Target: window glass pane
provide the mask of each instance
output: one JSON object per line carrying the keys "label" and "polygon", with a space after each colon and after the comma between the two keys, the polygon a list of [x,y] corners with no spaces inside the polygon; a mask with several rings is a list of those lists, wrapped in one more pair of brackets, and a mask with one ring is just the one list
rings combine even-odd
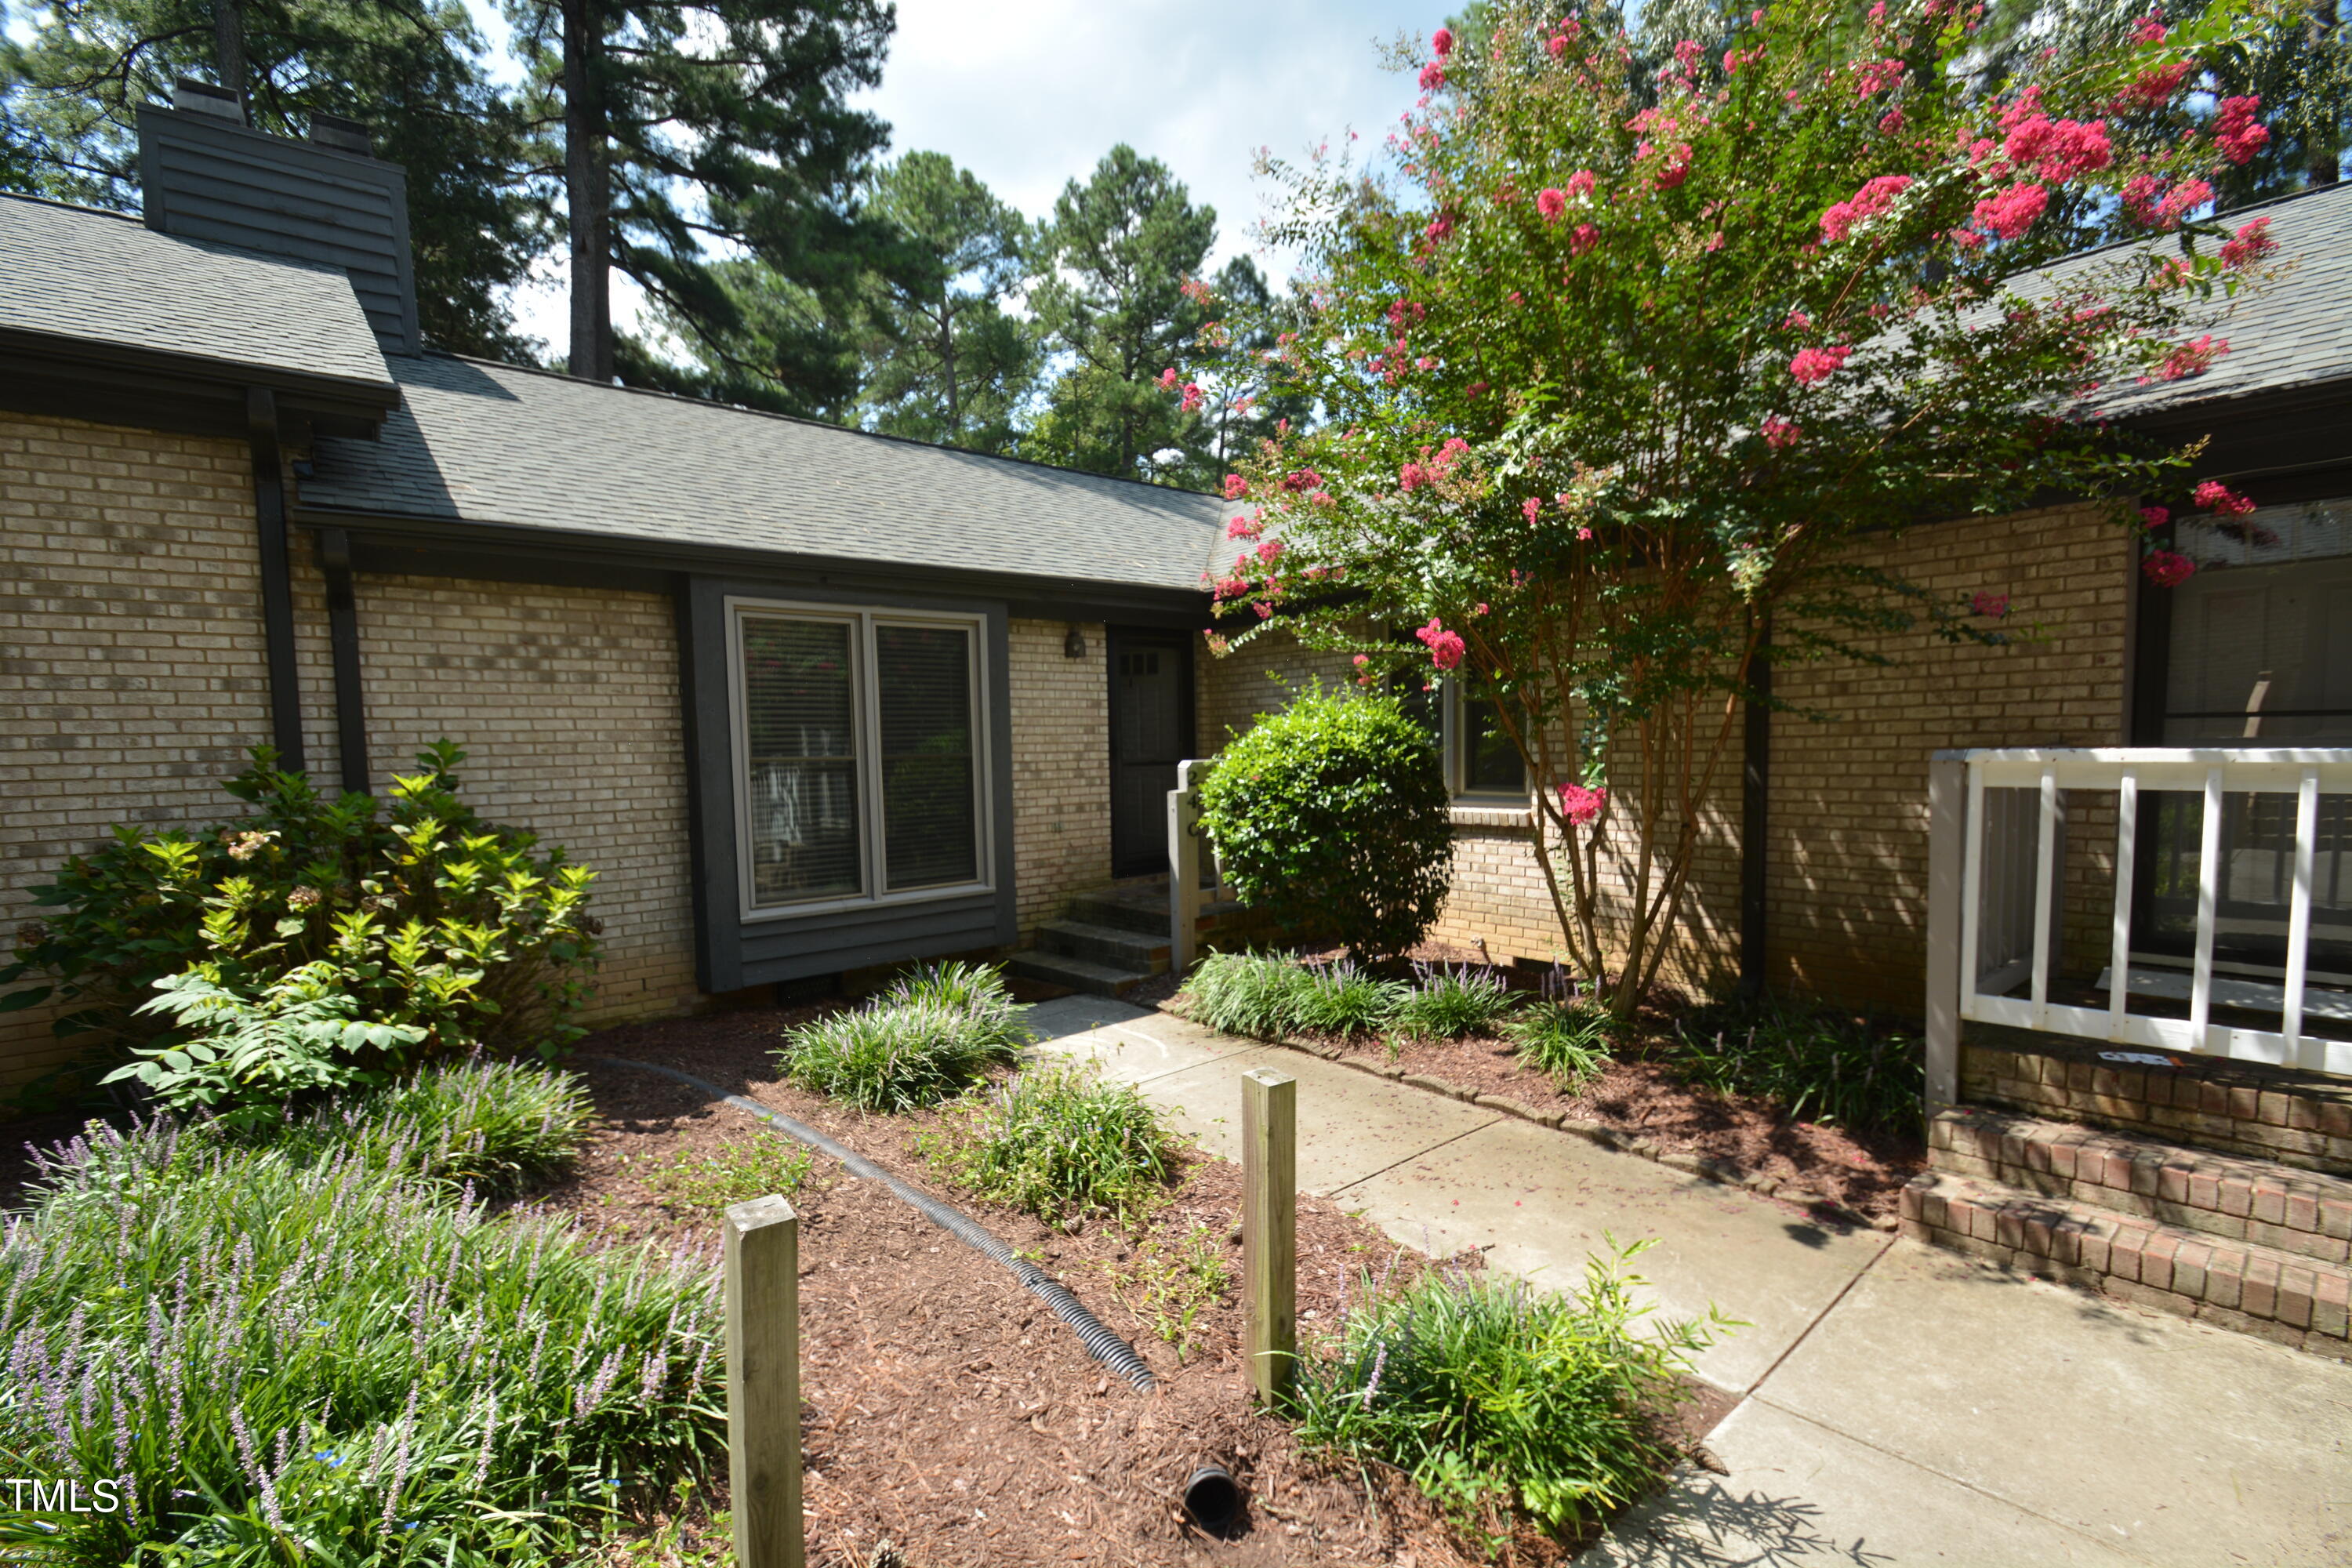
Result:
{"label": "window glass pane", "polygon": [[820,898],[855,895],[864,890],[858,829],[859,781],[851,656],[853,627],[845,624],[747,615],[741,621],[746,724],[747,801],[753,906],[762,907]]}
{"label": "window glass pane", "polygon": [[966,628],[878,625],[876,633],[884,799],[886,884],[891,889],[971,881],[979,877],[975,789],[975,756],[971,681],[971,636]]}
{"label": "window glass pane", "polygon": [[1464,787],[1466,793],[1525,795],[1525,773],[1523,761],[1511,740],[1499,724],[1496,707],[1491,701],[1465,698],[1461,704]]}

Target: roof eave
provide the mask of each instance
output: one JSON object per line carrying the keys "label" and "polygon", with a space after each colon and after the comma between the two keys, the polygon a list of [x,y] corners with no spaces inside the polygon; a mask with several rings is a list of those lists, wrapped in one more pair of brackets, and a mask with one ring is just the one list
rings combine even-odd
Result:
{"label": "roof eave", "polygon": [[278,395],[281,414],[322,434],[373,439],[386,416],[402,402],[401,389],[388,375],[378,382],[194,355],[17,327],[0,327],[0,399],[19,412],[51,413],[200,434],[242,434],[247,426],[247,389],[264,386]]}

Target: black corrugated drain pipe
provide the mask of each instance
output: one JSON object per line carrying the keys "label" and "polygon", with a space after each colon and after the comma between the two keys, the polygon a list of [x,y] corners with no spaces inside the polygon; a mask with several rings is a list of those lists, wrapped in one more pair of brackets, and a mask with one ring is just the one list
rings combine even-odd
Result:
{"label": "black corrugated drain pipe", "polygon": [[804,1124],[676,1068],[622,1058],[594,1058],[602,1065],[651,1071],[689,1085],[754,1116],[764,1124],[834,1158],[860,1178],[879,1183],[943,1229],[1013,1272],[1025,1289],[1046,1303],[1059,1319],[1074,1330],[1092,1357],[1143,1392],[1154,1392],[1157,1380],[1132,1347],[1098,1321],[1065,1286],[1023,1258],[971,1218],[894,1176],[877,1164]]}

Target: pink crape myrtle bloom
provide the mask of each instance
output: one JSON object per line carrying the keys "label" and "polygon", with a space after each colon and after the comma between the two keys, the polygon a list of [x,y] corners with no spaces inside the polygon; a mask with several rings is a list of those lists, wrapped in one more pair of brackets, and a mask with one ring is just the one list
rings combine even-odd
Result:
{"label": "pink crape myrtle bloom", "polygon": [[2193,501],[2200,509],[2226,515],[2242,516],[2255,510],[2255,503],[2250,499],[2231,489],[2221,481],[2209,479],[2200,484],[2193,493]]}
{"label": "pink crape myrtle bloom", "polygon": [[1272,564],[1282,555],[1285,546],[1279,538],[1266,538],[1260,541],[1255,547],[1255,554],[1262,563]]}
{"label": "pink crape myrtle bloom", "polygon": [[1596,176],[1591,169],[1580,169],[1570,176],[1565,187],[1566,194],[1572,198],[1580,200],[1589,199],[1593,195],[1596,186]]}
{"label": "pink crape myrtle bloom", "polygon": [[2010,596],[2006,595],[1996,595],[1987,591],[1979,591],[1974,595],[1970,602],[1971,613],[1979,616],[1994,619],[2004,618],[2009,611]]}
{"label": "pink crape myrtle bloom", "polygon": [[1429,650],[1434,666],[1441,670],[1451,670],[1460,666],[1465,652],[1465,644],[1458,634],[1443,627],[1439,617],[1433,616],[1430,622],[1416,630],[1414,635]]}
{"label": "pink crape myrtle bloom", "polygon": [[1454,43],[1454,37],[1450,29],[1440,26],[1432,37],[1432,47],[1436,56],[1443,58],[1450,54]]}
{"label": "pink crape myrtle bloom", "polygon": [[1418,78],[1418,84],[1423,92],[1433,91],[1444,87],[1445,80],[1445,71],[1442,64],[1433,60],[1423,66]]}
{"label": "pink crape myrtle bloom", "polygon": [[2227,97],[2221,100],[2214,127],[2215,144],[2233,164],[2242,165],[2250,162],[2270,139],[2268,131],[2253,118],[2260,106],[2260,97]]}
{"label": "pink crape myrtle bloom", "polygon": [[2001,153],[2013,166],[2032,168],[2045,181],[2061,183],[2077,174],[2105,168],[2113,162],[2113,150],[2104,121],[2083,122],[2051,117],[2040,111],[2037,102],[2022,100],[2000,116],[2000,126],[2007,133]]}
{"label": "pink crape myrtle bloom", "polygon": [[1538,521],[1542,505],[1540,498],[1529,496],[1521,502],[1522,514],[1528,525],[1533,526]]}
{"label": "pink crape myrtle bloom", "polygon": [[2232,238],[2223,244],[2220,251],[2220,258],[2225,267],[2233,269],[2242,269],[2267,257],[2278,248],[2278,242],[2269,235],[2270,218],[2264,217],[2252,220],[2237,229]]}
{"label": "pink crape myrtle bloom", "polygon": [[1184,385],[1180,405],[1181,412],[1190,413],[1198,410],[1202,405],[1203,396],[1202,390],[1196,384],[1188,383]]}
{"label": "pink crape myrtle bloom", "polygon": [[1567,783],[1559,787],[1562,812],[1571,825],[1580,827],[1589,826],[1597,818],[1606,805],[1607,794],[1605,788],[1589,788],[1578,784]]}
{"label": "pink crape myrtle bloom", "polygon": [[1430,484],[1433,479],[1430,469],[1418,461],[1408,461],[1401,467],[1398,482],[1400,489],[1408,493]]}
{"label": "pink crape myrtle bloom", "polygon": [[1590,223],[1579,224],[1570,237],[1569,248],[1571,258],[1582,257],[1595,247],[1600,240],[1601,235],[1596,226]]}
{"label": "pink crape myrtle bloom", "polygon": [[1832,205],[1822,216],[1821,230],[1824,244],[1845,241],[1856,226],[1889,210],[1897,195],[1914,182],[1909,175],[1879,175],[1866,182],[1851,199]]}
{"label": "pink crape myrtle bloom", "polygon": [[2135,42],[2146,45],[2161,44],[2168,38],[2168,30],[2158,14],[2150,13],[2136,25],[2131,35]]}
{"label": "pink crape myrtle bloom", "polygon": [[1223,480],[1223,491],[1225,499],[1235,500],[1244,498],[1248,492],[1248,481],[1240,474],[1228,474]]}
{"label": "pink crape myrtle bloom", "polygon": [[1760,432],[1769,448],[1777,449],[1795,444],[1801,437],[1801,428],[1796,424],[1776,416],[1769,416],[1762,422]]}
{"label": "pink crape myrtle bloom", "polygon": [[1164,389],[1174,390],[1178,385],[1180,378],[1178,371],[1172,366],[1163,370],[1158,379],[1159,383]]}
{"label": "pink crape myrtle bloom", "polygon": [[1801,384],[1814,384],[1825,380],[1841,368],[1853,353],[1851,345],[1832,345],[1826,347],[1810,347],[1798,352],[1790,363],[1790,374]]}
{"label": "pink crape myrtle bloom", "polygon": [[2167,588],[2173,587],[2193,575],[2197,568],[2194,562],[2187,556],[2167,550],[2158,550],[2150,552],[2142,563],[2143,574],[2156,586]]}
{"label": "pink crape myrtle bloom", "polygon": [[1244,516],[1235,516],[1228,522],[1224,536],[1229,539],[1254,540],[1259,536],[1261,530],[1259,522],[1255,519]]}
{"label": "pink crape myrtle bloom", "polygon": [[2044,185],[2023,182],[2004,192],[1976,203],[1971,217],[1978,226],[2004,240],[2012,240],[2023,235],[2047,208],[2050,192]]}
{"label": "pink crape myrtle bloom", "polygon": [[2228,341],[2207,334],[2176,346],[2158,369],[2158,378],[2166,381],[2173,381],[2201,374],[2231,349]]}
{"label": "pink crape myrtle bloom", "polygon": [[2168,104],[2194,68],[2193,61],[2179,60],[2158,66],[2129,83],[2114,106],[2119,110],[2159,109]]}
{"label": "pink crape myrtle bloom", "polygon": [[1536,204],[1538,213],[1548,222],[1557,222],[1565,215],[1567,208],[1567,196],[1559,188],[1547,187],[1537,194]]}
{"label": "pink crape myrtle bloom", "polygon": [[2151,531],[2162,528],[2168,522],[2170,516],[2169,509],[2160,506],[2147,506],[2139,509],[2145,529]]}

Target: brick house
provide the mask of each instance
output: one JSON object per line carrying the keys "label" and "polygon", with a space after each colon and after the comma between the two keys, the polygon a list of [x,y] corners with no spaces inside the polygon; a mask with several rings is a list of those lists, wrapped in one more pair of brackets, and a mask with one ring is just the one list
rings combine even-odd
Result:
{"label": "brick house", "polygon": [[[916,956],[1032,947],[1040,972],[1108,988],[1157,960],[1133,900],[1062,919],[1074,898],[1165,868],[1164,797],[1179,758],[1206,754],[1317,665],[1295,649],[1208,658],[1202,572],[1221,543],[1217,500],[426,352],[417,335],[401,174],[345,128],[301,143],[256,132],[195,89],[141,114],[145,220],[1,197],[0,527],[5,526],[10,810],[0,830],[0,921],[26,916],[26,888],[114,823],[187,824],[218,812],[217,782],[258,742],[351,788],[370,788],[441,734],[469,748],[471,785],[491,815],[531,826],[597,868],[609,946],[598,1016],[614,1019]],[[2246,675],[2267,681],[2262,732],[2318,744],[2352,738],[2352,192],[2328,189],[2270,209],[2293,268],[2283,286],[2231,307],[2231,353],[2205,375],[2142,395],[2131,416],[2175,435],[2211,434],[2202,467],[2255,493],[2281,545],[2266,553],[2184,534],[2189,552],[2247,557],[2162,596],[2141,584],[2132,541],[2080,506],[1924,526],[1876,548],[1886,566],[1929,587],[2002,591],[2041,636],[1996,651],[1913,641],[1886,670],[1811,666],[1780,671],[1780,694],[1837,717],[1748,726],[1749,789],[1711,823],[1675,973],[1692,986],[1754,979],[1916,1012],[1925,964],[1928,754],[1944,747],[2168,743],[2243,730]],[[1551,918],[1529,855],[1524,788],[1456,694],[1442,724],[1458,805],[1455,890],[1439,935],[1508,958],[1547,958]],[[0,1018],[0,1083],[20,1080],[58,1056],[39,1015]],[[2332,893],[2315,931],[2339,946],[2352,893]],[[2095,852],[2067,871],[2096,882]]]}

